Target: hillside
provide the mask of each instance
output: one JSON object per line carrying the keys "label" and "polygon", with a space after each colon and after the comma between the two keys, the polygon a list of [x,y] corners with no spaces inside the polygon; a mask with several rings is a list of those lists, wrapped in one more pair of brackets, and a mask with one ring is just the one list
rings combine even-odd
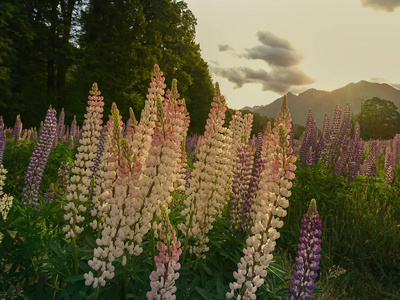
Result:
{"label": "hillside", "polygon": [[[396,89],[388,84],[372,83],[363,80],[357,83],[351,83],[343,87],[330,92],[311,89],[297,95],[290,93],[287,94],[288,104],[294,123],[305,125],[307,117],[308,109],[311,108],[318,127],[322,129],[323,120],[326,112],[331,120],[332,120],[335,107],[338,103],[344,109],[347,102],[350,105],[352,114],[358,114],[361,110],[361,106],[362,102],[373,97],[377,97],[388,100],[393,101],[398,108],[400,108],[400,90]],[[259,106],[252,108],[246,107],[246,109],[256,112],[264,116],[271,117],[275,116],[281,105],[282,97],[269,104],[264,106]]]}

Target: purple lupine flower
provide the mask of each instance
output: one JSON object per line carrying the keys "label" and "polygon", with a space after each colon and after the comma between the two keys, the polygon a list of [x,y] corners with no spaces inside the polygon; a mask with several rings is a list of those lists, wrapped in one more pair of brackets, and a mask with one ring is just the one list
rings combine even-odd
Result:
{"label": "purple lupine flower", "polygon": [[5,142],[4,141],[0,139],[0,165],[2,165],[2,161],[4,156],[5,144]]}
{"label": "purple lupine flower", "polygon": [[47,163],[57,132],[57,124],[56,111],[50,107],[47,111],[47,114],[43,126],[43,128],[40,134],[38,143],[35,145],[27,171],[24,186],[22,203],[24,204],[36,206],[38,200],[39,190],[44,170],[45,170]]}
{"label": "purple lupine flower", "polygon": [[311,146],[308,151],[304,159],[304,164],[307,166],[311,166],[313,163],[314,159],[312,146]]}
{"label": "purple lupine flower", "polygon": [[[94,158],[93,159],[93,164],[90,168],[90,169],[93,173],[95,185],[99,186],[98,185],[101,181],[99,172],[101,168],[100,167],[101,162],[105,147],[107,131],[108,131],[108,124],[105,124],[101,130],[100,131],[100,136],[98,141],[96,153]],[[96,194],[96,188],[93,188],[92,195],[92,199]],[[91,211],[91,205],[89,211]]]}
{"label": "purple lupine flower", "polygon": [[191,135],[186,137],[185,144],[187,157],[188,157],[193,161],[195,158],[196,149],[198,144],[198,141],[200,136],[198,135]]}
{"label": "purple lupine flower", "polygon": [[3,118],[4,117],[0,116],[0,141],[5,141],[6,139],[5,132],[5,128]]}
{"label": "purple lupine flower", "polygon": [[336,161],[336,163],[334,169],[334,174],[339,177],[342,172],[343,167],[345,166],[348,159],[347,147],[345,143],[344,146],[343,146],[339,157]]}
{"label": "purple lupine flower", "polygon": [[400,134],[396,134],[394,138],[393,139],[392,147],[394,155],[394,165],[396,165],[400,163]]}
{"label": "purple lupine flower", "polygon": [[249,221],[249,210],[246,204],[248,197],[248,193],[251,175],[251,168],[253,164],[253,157],[249,145],[244,145],[237,148],[237,156],[235,168],[233,173],[232,188],[232,194],[230,204],[230,214],[232,227],[235,229],[239,229],[246,230],[246,226]]}
{"label": "purple lupine flower", "polygon": [[15,124],[13,130],[12,134],[13,138],[15,141],[19,141],[20,140],[20,136],[22,131],[22,121],[21,123],[20,115],[17,115]]}
{"label": "purple lupine flower", "polygon": [[329,126],[329,119],[328,114],[325,114],[324,123],[322,126],[322,129],[321,134],[318,140],[316,152],[315,150],[315,156],[314,160],[317,161],[321,158],[321,154],[325,151],[327,142],[328,142]]}
{"label": "purple lupine flower", "polygon": [[69,171],[70,169],[69,164],[68,162],[64,163],[62,162],[58,170],[57,179],[57,190],[59,195],[65,195],[70,182],[70,178]]}
{"label": "purple lupine flower", "polygon": [[30,140],[34,140],[38,138],[38,134],[36,128],[36,127],[32,129],[32,131],[31,135]]}
{"label": "purple lupine flower", "polygon": [[289,134],[290,138],[289,139],[289,146],[293,148],[294,150],[295,140],[295,126],[292,120],[291,122],[291,130]]}
{"label": "purple lupine flower", "polygon": [[377,161],[378,145],[377,141],[373,141],[371,144],[370,152],[369,159],[370,157],[369,163],[369,167],[366,176],[375,177],[376,177],[377,173]]}
{"label": "purple lupine flower", "polygon": [[49,188],[45,193],[43,196],[44,203],[45,202],[53,203],[55,196],[55,189],[53,184],[51,184]]}
{"label": "purple lupine flower", "polygon": [[354,128],[353,136],[350,147],[348,157],[348,166],[347,173],[349,177],[350,180],[353,180],[359,171],[362,157],[362,152],[360,157],[360,148],[362,145],[362,143],[360,139],[360,126],[357,122]]}
{"label": "purple lupine flower", "polygon": [[332,126],[327,137],[326,144],[326,146],[321,155],[322,164],[327,168],[331,168],[333,164],[336,160],[338,154],[336,153],[337,149],[336,147],[338,142],[338,136],[341,122],[341,117],[342,111],[340,105],[337,105],[335,109],[334,115],[332,123]]}
{"label": "purple lupine flower", "polygon": [[4,127],[3,117],[1,115],[0,118],[0,166],[2,163],[3,157],[5,148],[6,138]]}
{"label": "purple lupine flower", "polygon": [[[265,167],[265,160],[261,156],[263,141],[264,136],[263,133],[258,133],[256,150],[254,156],[254,165],[252,170],[252,174],[250,178],[249,189],[247,198],[242,209],[242,217],[241,215],[242,220],[245,220],[243,229],[246,231],[252,226],[251,212],[251,208],[255,197],[259,189],[260,178],[260,174],[264,171]],[[271,125],[268,121],[269,128],[267,124],[267,134],[271,134]]]}
{"label": "purple lupine flower", "polygon": [[306,123],[305,131],[304,132],[302,141],[300,147],[300,159],[304,164],[306,161],[307,157],[307,153],[308,153],[311,146],[314,128],[314,117],[312,112],[310,108],[308,111],[308,115]]}
{"label": "purple lupine flower", "polygon": [[393,176],[394,158],[394,154],[392,151],[388,150],[386,153],[386,163],[385,182],[388,183],[392,183],[393,181]]}
{"label": "purple lupine flower", "polygon": [[351,112],[349,104],[346,104],[346,107],[343,114],[343,118],[340,129],[338,135],[338,145],[339,149],[342,147],[345,142],[350,130],[351,124]]}
{"label": "purple lupine flower", "polygon": [[316,162],[315,156],[316,158],[316,152],[318,144],[318,128],[315,120],[312,132],[310,138],[310,142],[312,157],[312,164]]}
{"label": "purple lupine flower", "polygon": [[308,211],[304,216],[301,227],[298,248],[298,257],[296,257],[296,264],[293,278],[289,290],[293,295],[292,297],[282,299],[303,299],[307,300],[311,299],[311,295],[315,286],[314,282],[318,276],[319,262],[321,255],[319,254],[321,250],[321,238],[322,233],[321,229],[322,225],[317,209],[315,199],[312,199]]}
{"label": "purple lupine flower", "polygon": [[59,116],[58,122],[57,135],[58,139],[62,139],[64,137],[65,131],[65,123],[64,125],[65,115],[64,108],[62,108],[62,110]]}
{"label": "purple lupine flower", "polygon": [[70,137],[74,142],[77,141],[77,137],[78,129],[77,124],[76,117],[74,114],[74,118],[72,122],[71,121],[70,130]]}

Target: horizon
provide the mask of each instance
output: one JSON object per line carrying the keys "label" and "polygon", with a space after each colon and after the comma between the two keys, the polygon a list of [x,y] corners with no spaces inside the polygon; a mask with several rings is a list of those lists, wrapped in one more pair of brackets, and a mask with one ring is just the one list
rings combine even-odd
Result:
{"label": "horizon", "polygon": [[[316,90],[322,92],[326,92],[330,93],[343,88],[351,84],[358,84],[362,82],[364,82],[381,85],[387,85],[395,89],[396,90],[400,91],[400,86],[399,88],[394,86],[389,83],[384,83],[386,82],[381,83],[377,82],[373,82],[366,80],[361,80],[357,82],[351,82],[343,86],[330,90],[317,89],[313,87],[311,87],[308,89],[301,92],[295,93],[289,91],[289,92],[285,94],[291,94],[297,96],[298,96],[310,90]],[[279,96],[274,100],[266,104],[262,104],[258,105],[250,106],[247,105],[241,108],[238,109],[240,110],[244,110],[248,108],[250,108],[261,107],[266,106],[282,98],[283,96],[284,95],[280,96]],[[398,109],[400,110],[400,106]]]}

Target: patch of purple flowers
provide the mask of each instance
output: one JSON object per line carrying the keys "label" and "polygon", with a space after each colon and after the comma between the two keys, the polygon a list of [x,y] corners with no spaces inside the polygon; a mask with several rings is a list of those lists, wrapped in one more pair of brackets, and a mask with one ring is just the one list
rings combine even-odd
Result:
{"label": "patch of purple flowers", "polygon": [[296,257],[296,264],[293,278],[289,290],[292,294],[292,296],[284,299],[304,299],[306,300],[311,299],[311,295],[315,286],[314,282],[318,275],[319,265],[321,246],[321,238],[322,233],[321,229],[322,225],[317,209],[315,199],[312,198],[308,211],[304,216],[301,227],[298,248],[298,257]]}

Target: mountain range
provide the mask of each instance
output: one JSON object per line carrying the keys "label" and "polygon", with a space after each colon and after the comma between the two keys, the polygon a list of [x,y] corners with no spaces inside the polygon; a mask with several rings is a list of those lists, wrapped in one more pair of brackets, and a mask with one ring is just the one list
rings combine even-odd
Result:
{"label": "mountain range", "polygon": [[[329,92],[315,89],[310,89],[297,95],[290,93],[287,94],[287,102],[294,124],[306,125],[308,110],[311,109],[318,128],[322,128],[325,113],[327,113],[331,122],[332,122],[334,110],[338,103],[344,111],[347,102],[350,106],[352,114],[356,114],[360,113],[363,101],[376,97],[391,101],[397,106],[399,111],[400,105],[400,90],[397,89],[386,83],[374,83],[363,80],[357,83],[351,83],[341,88]],[[271,117],[275,117],[280,108],[283,96],[269,104],[260,106],[242,108],[242,110],[249,110],[264,116]]]}

